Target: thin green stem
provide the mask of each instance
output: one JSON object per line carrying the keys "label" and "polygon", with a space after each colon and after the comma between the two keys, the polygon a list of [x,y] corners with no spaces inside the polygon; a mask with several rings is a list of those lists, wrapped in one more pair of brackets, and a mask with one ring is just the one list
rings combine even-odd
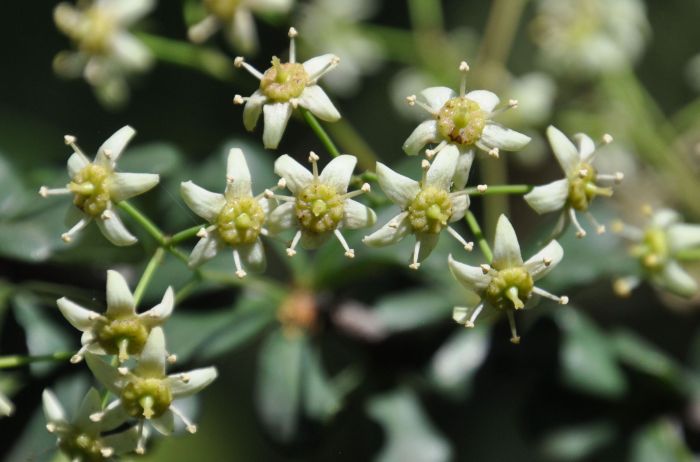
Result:
{"label": "thin green stem", "polygon": [[67,360],[73,356],[73,353],[69,352],[56,352],[48,355],[26,356],[20,355],[0,356],[0,369],[12,368],[26,365],[31,363],[49,361],[55,361],[59,362]]}
{"label": "thin green stem", "polygon": [[117,205],[136,221],[157,241],[160,246],[164,246],[167,245],[167,240],[164,234],[154,223],[135,207],[126,201],[121,201]]}
{"label": "thin green stem", "polygon": [[135,306],[139,306],[138,305],[154,274],[158,266],[159,266],[163,259],[165,251],[163,247],[158,247],[148,263],[134,292],[134,296]]}
{"label": "thin green stem", "polygon": [[478,222],[475,217],[471,211],[467,211],[465,218],[468,225],[471,231],[478,243],[482,252],[486,258],[488,263],[491,263],[493,259],[493,253],[490,247],[483,234]]}
{"label": "thin green stem", "polygon": [[523,184],[517,184],[515,185],[502,185],[488,186],[486,190],[482,191],[475,187],[470,188],[466,188],[465,191],[470,195],[487,195],[510,194],[526,194],[530,192],[535,186]]}
{"label": "thin green stem", "polygon": [[300,111],[304,119],[318,138],[328,151],[332,157],[337,157],[341,155],[341,153],[335,145],[330,137],[313,114],[308,110],[300,106]]}
{"label": "thin green stem", "polygon": [[173,235],[169,240],[169,245],[175,245],[183,241],[196,237],[197,233],[204,227],[201,225],[197,225],[179,232]]}

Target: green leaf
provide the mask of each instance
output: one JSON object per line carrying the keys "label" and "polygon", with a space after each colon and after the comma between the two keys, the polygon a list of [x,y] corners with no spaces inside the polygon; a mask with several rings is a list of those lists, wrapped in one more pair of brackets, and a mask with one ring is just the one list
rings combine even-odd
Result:
{"label": "green leaf", "polygon": [[594,422],[580,425],[562,428],[558,428],[544,437],[541,443],[541,451],[546,458],[550,459],[566,461],[574,461],[582,459],[589,456],[597,450],[613,441],[616,436],[616,428],[609,422]]}
{"label": "green leaf", "polygon": [[0,151],[0,217],[9,217],[21,210],[26,198],[27,194],[17,172]]}
{"label": "green leaf", "polygon": [[337,413],[341,406],[341,397],[339,393],[327,376],[325,371],[322,365],[320,352],[315,348],[309,350],[304,356],[304,374],[303,379],[304,383],[303,392],[303,403],[305,415],[315,420],[325,421],[329,419]]}
{"label": "green leaf", "polygon": [[390,332],[401,332],[421,327],[436,322],[450,319],[452,306],[448,298],[442,293],[435,290],[425,289],[403,291],[399,294],[393,294],[382,298],[376,302],[373,312],[378,322]]}
{"label": "green leaf", "polygon": [[438,433],[426,416],[415,393],[407,389],[400,389],[373,398],[368,402],[367,409],[369,415],[383,427],[385,435],[385,442],[378,455],[374,460],[378,462],[442,462],[450,460],[452,451],[444,437]]}
{"label": "green leaf", "polygon": [[632,462],[691,462],[696,460],[691,452],[684,442],[680,427],[667,420],[659,420],[637,433],[632,442],[631,459]]}
{"label": "green leaf", "polygon": [[179,168],[182,163],[182,154],[176,146],[163,142],[155,142],[153,143],[139,145],[133,148],[129,148],[119,160],[118,165],[118,171],[138,173],[156,173],[162,175],[166,175],[170,174]]}

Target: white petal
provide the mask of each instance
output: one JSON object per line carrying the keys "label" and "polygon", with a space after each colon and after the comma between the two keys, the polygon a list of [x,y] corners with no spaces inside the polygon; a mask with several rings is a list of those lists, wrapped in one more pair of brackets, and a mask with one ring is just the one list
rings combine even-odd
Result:
{"label": "white petal", "polygon": [[143,193],[151,189],[159,183],[159,174],[141,173],[127,173],[115,172],[109,178],[109,186],[110,198],[115,202],[122,201]]}
{"label": "white petal", "polygon": [[580,157],[578,151],[572,142],[559,130],[555,127],[550,125],[547,130],[547,135],[555,156],[564,172],[565,172],[567,176],[573,173],[580,163]]}
{"label": "white petal", "polygon": [[43,409],[46,421],[54,424],[61,423],[66,424],[66,419],[65,412],[61,404],[53,392],[49,389],[45,389],[42,394]]}
{"label": "white petal", "polygon": [[439,240],[440,234],[425,233],[421,233],[416,235],[416,239],[420,241],[421,243],[418,256],[418,262],[421,262],[427,258],[436,246]]}
{"label": "white petal", "polygon": [[217,377],[218,373],[215,367],[208,367],[194,370],[179,374],[174,374],[167,377],[167,382],[170,387],[174,399],[177,399],[195,394],[203,389],[213,382]]}
{"label": "white petal", "polygon": [[255,22],[253,16],[249,10],[240,6],[234,13],[233,20],[227,25],[227,35],[237,50],[244,53],[253,53],[258,47],[258,37]]}
{"label": "white petal", "polygon": [[181,183],[181,194],[184,201],[194,213],[211,223],[214,223],[225,204],[225,199],[224,195],[218,193],[214,193],[198,186],[190,181]]}
{"label": "white petal", "polygon": [[5,416],[9,416],[13,414],[15,409],[14,405],[5,395],[0,392],[0,417]]}
{"label": "white petal", "polygon": [[450,217],[449,222],[455,222],[461,220],[464,216],[469,206],[470,202],[469,196],[466,193],[461,195],[453,196],[451,200],[452,204],[452,213]]}
{"label": "white petal", "polygon": [[670,226],[667,231],[667,237],[671,248],[674,251],[700,246],[700,225],[696,224],[677,223]]}
{"label": "white petal", "polygon": [[320,86],[316,85],[306,86],[299,98],[299,105],[307,109],[320,119],[325,121],[332,122],[339,120],[342,117],[328,96]]}
{"label": "white petal", "polygon": [[562,209],[566,203],[569,192],[569,183],[567,179],[561,179],[545,185],[536,187],[524,196],[524,200],[539,214],[547,213]]}
{"label": "white petal", "polygon": [[73,424],[80,429],[87,429],[93,427],[94,423],[90,419],[90,415],[102,411],[101,401],[102,401],[99,393],[96,389],[91,387],[83,399],[73,420]]}
{"label": "white petal", "polygon": [[458,161],[459,153],[457,149],[442,149],[437,155],[431,164],[426,175],[426,185],[434,187],[442,190],[449,191]]}
{"label": "white petal", "polygon": [[436,143],[439,137],[438,135],[437,122],[431,119],[423,122],[416,127],[403,144],[403,149],[406,154],[411,155],[415,155],[419,154],[422,148],[429,143]]}
{"label": "white petal", "polygon": [[390,200],[398,205],[402,208],[406,208],[420,191],[420,186],[418,182],[400,174],[392,170],[381,162],[376,162],[376,172],[379,185]]}
{"label": "white petal", "polygon": [[127,68],[135,70],[142,70],[146,69],[151,65],[153,58],[149,50],[144,44],[129,33],[125,32],[120,32],[113,35],[111,41],[111,47],[114,54],[119,61]]}
{"label": "white petal", "polygon": [[485,90],[475,90],[466,94],[465,97],[479,104],[480,109],[488,113],[492,112],[497,105],[499,104],[500,100],[498,96],[492,92]]}
{"label": "white petal", "polygon": [[69,158],[67,163],[68,169],[69,174],[71,178],[75,177],[82,169],[86,167],[89,163],[85,158],[85,157],[77,153],[73,153]]}
{"label": "white petal", "polygon": [[193,249],[188,260],[188,265],[190,268],[194,268],[213,258],[224,246],[224,242],[220,239],[217,231],[211,231],[204,237],[200,239]]}
{"label": "white petal", "polygon": [[698,283],[675,261],[671,259],[660,272],[653,274],[652,278],[655,283],[668,290],[680,296],[689,298],[695,295],[698,290]]}
{"label": "white petal", "polygon": [[[127,125],[121,128],[107,139],[100,147],[96,157],[95,162],[105,166],[112,167],[122,153],[124,149],[136,132],[133,128]],[[105,156],[105,152],[109,152],[109,157]]]}
{"label": "white petal", "polygon": [[465,188],[468,181],[471,168],[475,156],[475,152],[473,148],[467,149],[459,149],[454,145],[449,144],[442,149],[458,149],[460,153],[453,180],[454,186],[454,190],[461,190]]}
{"label": "white petal", "polygon": [[331,160],[319,175],[320,182],[333,187],[337,193],[342,194],[346,193],[357,161],[356,157],[351,155],[343,154]]}
{"label": "white petal", "polygon": [[350,229],[358,229],[374,225],[376,221],[376,214],[372,209],[359,202],[352,199],[346,199],[344,203],[344,210],[343,227]]}
{"label": "white petal", "polygon": [[288,155],[284,154],[275,161],[274,168],[274,173],[285,179],[287,188],[294,194],[295,194],[307,186],[313,181],[313,177],[312,173],[298,162]]}
{"label": "white petal", "polygon": [[528,136],[513,130],[501,126],[495,123],[489,122],[485,126],[478,144],[484,145],[490,148],[496,148],[507,151],[517,151],[523,149],[532,139]]}
{"label": "white petal", "polygon": [[168,408],[162,415],[156,418],[150,419],[152,426],[160,433],[167,436],[173,433],[175,425],[175,417],[173,412]]}
{"label": "white petal", "polygon": [[262,111],[264,103],[267,101],[267,98],[260,90],[256,90],[247,100],[244,106],[243,113],[243,120],[244,126],[248,131],[252,131],[255,127]]}
{"label": "white petal", "polygon": [[145,345],[141,353],[134,371],[135,374],[141,377],[162,378],[165,374],[166,349],[164,332],[161,327],[154,327],[149,334]]}
{"label": "white petal", "polygon": [[91,310],[86,309],[66,298],[62,297],[56,302],[59,309],[68,322],[80,331],[85,331],[90,329],[94,325],[94,321],[99,315],[99,314]]}
{"label": "white petal", "polygon": [[160,303],[149,310],[139,314],[139,318],[147,327],[154,327],[163,323],[170,317],[174,308],[174,293],[172,287],[168,287]]}
{"label": "white petal", "polygon": [[107,298],[107,315],[113,318],[135,314],[135,301],[126,281],[121,274],[113,270],[107,270],[106,294]]}
{"label": "white petal", "polygon": [[251,244],[237,246],[236,249],[239,253],[241,259],[245,268],[251,271],[258,272],[264,271],[266,264],[266,260],[264,248],[260,238],[258,238],[255,243]]}
{"label": "white petal", "polygon": [[229,152],[227,163],[227,172],[226,170],[227,181],[233,180],[227,184],[226,194],[232,197],[252,197],[252,182],[250,172],[243,151],[238,148],[232,148]]}
{"label": "white petal", "polygon": [[408,220],[408,212],[403,212],[395,217],[378,230],[363,239],[363,243],[371,247],[380,247],[397,243],[413,231]]}
{"label": "white petal", "polygon": [[285,202],[273,210],[270,215],[268,221],[268,225],[271,233],[275,234],[287,229],[293,228],[297,226],[297,222],[294,205],[295,207],[295,202]]}
{"label": "white petal", "polygon": [[679,213],[671,209],[662,209],[655,212],[652,217],[650,223],[651,226],[656,227],[663,229],[670,227],[672,224],[677,223],[681,221],[681,217]]}
{"label": "white petal", "polygon": [[525,262],[525,267],[533,278],[535,280],[541,279],[559,263],[563,257],[563,249],[559,243],[553,240],[548,243],[544,248]]}
{"label": "white petal", "polygon": [[263,143],[265,148],[272,149],[276,149],[283,135],[292,112],[292,108],[291,103],[275,103],[267,104],[263,105],[264,119]]}
{"label": "white petal", "polygon": [[113,244],[117,246],[126,246],[131,245],[137,242],[137,238],[130,233],[125,227],[119,215],[111,208],[107,209],[111,212],[109,218],[104,219],[100,218],[96,219],[96,223],[103,235]]}
{"label": "white petal", "polygon": [[304,68],[309,77],[313,79],[316,75],[325,69],[336,59],[336,55],[332,54],[325,54],[310,59],[304,62],[303,65]]}
{"label": "white petal", "polygon": [[441,109],[444,104],[450,99],[456,97],[457,95],[451,88],[445,87],[430,87],[421,91],[419,94],[433,111],[437,111]]}
{"label": "white petal", "polygon": [[501,215],[497,223],[493,251],[494,256],[492,265],[497,269],[501,269],[515,266],[519,266],[523,264],[518,241],[514,230],[510,222],[505,215]]}
{"label": "white petal", "polygon": [[[108,404],[104,409],[101,420],[96,424],[92,422],[93,427],[98,427],[100,432],[112,430],[119,426],[130,418],[130,417],[118,399]],[[135,430],[136,430],[136,427],[131,427]]]}
{"label": "white petal", "polygon": [[596,148],[595,143],[589,136],[583,133],[579,133],[573,136],[576,141],[578,146],[579,157],[582,161],[587,162],[592,157],[595,152]]}
{"label": "white petal", "polygon": [[113,17],[120,23],[124,25],[129,25],[145,16],[155,7],[155,0],[120,0],[116,1],[111,1],[104,6],[109,10],[108,14]]}
{"label": "white petal", "polygon": [[103,361],[100,357],[88,352],[85,356],[86,362],[90,370],[96,379],[111,392],[115,395],[119,397],[124,378],[117,370],[117,368],[110,365]]}
{"label": "white petal", "polygon": [[489,285],[491,278],[488,274],[484,274],[483,270],[479,267],[476,267],[464,264],[453,259],[452,255],[448,255],[448,266],[455,279],[469,289],[478,293],[482,292]]}
{"label": "white petal", "polygon": [[293,0],[256,0],[248,6],[252,9],[257,12],[276,13],[283,13],[287,12],[291,8],[293,4]]}
{"label": "white petal", "polygon": [[138,442],[139,436],[137,427],[134,426],[125,431],[108,435],[101,438],[104,445],[113,449],[115,455],[121,455],[132,452],[136,449]]}

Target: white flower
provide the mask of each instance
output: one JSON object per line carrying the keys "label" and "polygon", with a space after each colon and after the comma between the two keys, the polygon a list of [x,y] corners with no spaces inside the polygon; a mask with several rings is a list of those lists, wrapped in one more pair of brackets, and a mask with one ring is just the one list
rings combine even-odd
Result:
{"label": "white flower", "polygon": [[[501,100],[494,93],[484,90],[476,90],[466,93],[466,74],[470,68],[465,61],[460,64],[462,75],[459,95],[448,87],[431,87],[419,92],[420,99],[413,95],[407,98],[410,105],[417,104],[431,114],[432,118],[423,122],[415,129],[404,143],[403,148],[407,155],[417,155],[423,147],[429,144],[439,144],[434,149],[426,150],[426,154],[430,157],[443,150],[454,151],[460,154],[457,170],[454,180],[456,189],[463,189],[467,183],[468,175],[477,148],[484,150],[494,157],[498,157],[501,150],[512,151],[520,150],[530,141],[530,137],[495,123],[492,118],[502,110],[494,110]],[[517,107],[517,101],[511,100],[506,108]]]}
{"label": "white flower", "polygon": [[128,90],[125,78],[130,72],[146,70],[152,63],[152,55],[145,45],[127,31],[128,27],[147,15],[153,8],[156,3],[152,0],[98,0],[89,2],[78,2],[79,8],[67,3],[59,3],[54,10],[54,19],[57,27],[73,41],[78,51],[63,51],[54,58],[54,69],[61,75],[72,78],[81,76],[97,90],[99,96],[108,103],[118,103],[127,96]]}
{"label": "white flower", "polygon": [[3,417],[12,415],[14,411],[14,406],[7,396],[0,392],[0,417]]}
{"label": "white flower", "polygon": [[79,220],[72,228],[61,236],[66,243],[72,241],[75,235],[94,219],[101,232],[109,241],[118,246],[133,245],[137,240],[125,227],[114,208],[114,204],[143,193],[154,187],[159,181],[159,175],[143,173],[125,173],[115,171],[117,161],[123,150],[135,133],[133,127],[125,126],[116,132],[101,145],[92,163],[76,144],[76,137],[65,135],[65,143],[73,148],[74,152],[68,160],[68,171],[71,181],[65,188],[52,189],[42,186],[39,191],[40,196],[73,194],[76,208],[71,208],[71,215],[68,219]]}
{"label": "white flower", "polygon": [[[679,262],[678,258],[683,251],[700,247],[700,225],[683,223],[680,216],[676,211],[669,209],[660,209],[652,214],[650,210],[648,223],[643,229],[620,223],[615,224],[614,231],[619,233],[631,242],[630,254],[638,259],[643,276],[656,286],[682,297],[690,298],[697,293],[699,288],[696,280],[684,270]],[[627,296],[641,282],[641,278],[637,276],[628,276],[615,281],[614,287],[619,296]]]}
{"label": "white flower", "polygon": [[293,0],[202,0],[203,5],[207,13],[206,17],[188,29],[188,36],[191,41],[198,43],[202,43],[223,27],[226,36],[230,43],[239,50],[246,52],[254,52],[258,47],[258,39],[253,14],[282,14],[288,12],[293,4]]}
{"label": "white flower", "polygon": [[89,461],[112,460],[112,457],[131,452],[137,447],[138,435],[135,426],[124,431],[103,436],[102,433],[112,430],[124,422],[126,416],[113,410],[104,413],[103,417],[98,423],[91,420],[89,416],[102,412],[100,393],[92,387],[85,396],[73,420],[69,422],[62,406],[55,395],[47,388],[43,393],[43,409],[47,423],[46,427],[48,431],[57,436],[57,445],[61,452],[71,460]]}
{"label": "white flower", "polygon": [[301,242],[302,247],[310,249],[317,248],[333,234],[342,245],[348,258],[354,257],[354,250],[349,248],[340,230],[342,228],[355,229],[371,226],[377,220],[374,211],[351,198],[369,191],[369,184],[365,183],[359,191],[346,192],[357,160],[353,155],[344,154],[332,159],[319,175],[317,166],[318,156],[311,151],[309,161],[312,165],[312,173],[288,155],[282,155],[275,162],[275,173],[282,177],[293,196],[275,196],[278,200],[285,201],[272,212],[269,219],[271,232],[275,233],[287,229],[297,229],[286,254],[294,256],[296,245]]}
{"label": "white flower", "polygon": [[260,80],[260,88],[249,97],[234,96],[234,104],[245,104],[243,115],[243,122],[246,129],[251,132],[256,125],[261,113],[263,113],[264,120],[263,143],[266,148],[277,149],[293,109],[300,106],[306,109],[319,118],[325,121],[336,121],[340,119],[340,114],[324,91],[317,83],[320,78],[335,67],[339,61],[338,57],[332,54],[318,56],[300,64],[296,62],[295,39],[297,32],[293,27],[289,29],[290,42],[289,63],[283,63],[275,56],[272,60],[272,66],[263,74],[244,61],[243,57],[237,57],[234,62],[237,67],[243,67]]}
{"label": "white flower", "polygon": [[143,349],[150,331],[156,326],[162,325],[169,317],[174,307],[174,293],[170,286],[166,291],[160,304],[137,315],[134,298],[124,278],[116,271],[108,270],[106,289],[107,307],[105,313],[101,314],[83,307],[64,297],[57,300],[59,309],[66,319],[77,329],[83,332],[81,340],[82,348],[70,360],[74,363],[79,362],[87,351],[97,354],[116,354],[121,364],[131,355],[139,355]]}
{"label": "white flower", "polygon": [[186,203],[195,213],[209,222],[210,226],[202,229],[198,234],[201,238],[190,255],[189,266],[195,267],[212,258],[226,245],[233,247],[233,258],[236,269],[236,275],[241,278],[247,275],[243,267],[262,272],[265,266],[265,254],[260,236],[268,233],[264,227],[270,208],[270,201],[264,196],[271,194],[270,190],[253,198],[251,177],[242,149],[234,148],[229,151],[226,174],[226,188],[224,194],[210,192],[189,181],[181,183],[181,193]]}
{"label": "white flower", "polygon": [[91,353],[86,353],[86,360],[94,376],[112,393],[119,398],[107,406],[105,410],[91,415],[90,419],[96,422],[100,422],[112,413],[129,418],[139,418],[139,438],[136,453],[144,453],[144,419],[149,421],[157,431],[165,435],[173,433],[175,416],[179,417],[184,423],[188,432],[195,433],[198,428],[174,405],[173,401],[195,394],[210,384],[218,375],[215,367],[202,368],[182,373],[166,375],[166,355],[164,334],[160,326],[151,330],[148,339],[133,371],[118,370]]}
{"label": "white flower", "polygon": [[453,319],[466,327],[473,327],[476,319],[484,308],[506,312],[512,333],[511,341],[518,344],[520,339],[517,334],[513,312],[524,308],[529,300],[536,301],[531,295],[536,294],[564,304],[568,303],[568,297],[564,296],[560,297],[553,295],[534,285],[534,282],[548,274],[563,258],[563,250],[557,241],[550,241],[542,250],[523,263],[517,236],[511,224],[505,216],[501,215],[497,223],[493,253],[493,260],[490,265],[484,264],[479,267],[471,266],[455,261],[450,254],[448,265],[453,275],[462,285],[478,294],[483,299],[476,307],[454,307]]}
{"label": "white flower", "polygon": [[[580,238],[585,236],[586,232],[579,223],[576,217],[576,212],[583,212],[596,228],[599,235],[605,232],[605,227],[599,224],[588,210],[593,199],[597,196],[611,197],[613,193],[612,187],[600,187],[597,182],[610,184],[622,182],[623,174],[619,172],[615,174],[599,174],[592,164],[597,153],[596,146],[592,139],[583,133],[575,135],[579,147],[573,144],[564,134],[553,126],[548,126],[547,135],[555,156],[566,177],[543,186],[536,187],[523,197],[527,202],[537,213],[542,214],[564,209],[555,233],[556,236],[563,231],[569,220],[573,223],[577,230],[576,236]],[[608,135],[604,135],[604,142],[609,143],[613,139]]]}
{"label": "white flower", "polygon": [[392,202],[396,203],[402,211],[381,228],[363,239],[364,244],[374,247],[384,246],[397,243],[410,234],[415,235],[416,241],[409,267],[417,270],[421,263],[431,252],[437,244],[441,231],[446,230],[468,250],[472,249],[474,243],[467,243],[449,224],[462,219],[469,205],[469,198],[465,191],[450,192],[450,187],[457,165],[459,153],[451,150],[442,150],[431,165],[427,160],[423,161],[423,179],[419,182],[399,174],[378,161],[376,169],[378,181],[382,189]]}

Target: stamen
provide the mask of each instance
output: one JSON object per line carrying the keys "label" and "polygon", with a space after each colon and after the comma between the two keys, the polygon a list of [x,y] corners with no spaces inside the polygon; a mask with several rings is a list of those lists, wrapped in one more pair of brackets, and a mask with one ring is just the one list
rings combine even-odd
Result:
{"label": "stamen", "polygon": [[421,243],[420,239],[417,239],[414,248],[412,256],[412,262],[413,263],[409,264],[409,268],[416,270],[418,270],[420,266],[420,264],[418,261],[419,254],[421,245]]}
{"label": "stamen", "polygon": [[70,135],[64,135],[64,143],[72,148],[86,163],[90,163],[90,160],[88,158],[76,143],[78,139],[74,136]]}
{"label": "stamen", "polygon": [[608,144],[612,143],[614,140],[613,136],[607,133],[602,136],[602,142],[607,145]]}
{"label": "stamen", "polygon": [[486,264],[481,264],[480,267],[482,271],[483,274],[488,274],[492,269],[490,265]]}
{"label": "stamen", "polygon": [[277,183],[277,187],[281,189],[282,189],[286,188],[287,184],[285,178],[280,178]]}
{"label": "stamen", "polygon": [[196,236],[200,238],[204,238],[208,236],[208,232],[206,228],[202,227],[198,230]]}
{"label": "stamen", "polygon": [[340,197],[347,199],[351,198],[367,193],[371,191],[371,187],[369,183],[363,183],[362,187],[358,190],[356,190],[346,193]]}
{"label": "stamen", "polygon": [[108,220],[112,218],[112,212],[108,209],[107,209],[103,211],[100,217],[104,220]]}
{"label": "stamen", "polygon": [[506,311],[506,312],[511,332],[511,340],[510,338],[511,343],[515,344],[519,344],[520,342],[520,338],[517,334],[517,329],[515,321],[513,312],[509,310]]}
{"label": "stamen", "polygon": [[596,229],[596,233],[599,235],[604,234],[606,230],[606,227],[598,222],[595,218],[591,213],[590,211],[586,211],[585,215],[589,221]]}
{"label": "stamen", "polygon": [[427,180],[427,173],[430,167],[430,163],[427,159],[423,159],[421,163],[422,173],[421,185],[425,185]]}
{"label": "stamen", "polygon": [[572,222],[577,230],[576,235],[577,238],[582,238],[586,236],[586,231],[582,228],[577,219],[574,209],[570,207],[568,210],[569,216]]}
{"label": "stamen", "polygon": [[89,415],[89,418],[91,421],[96,423],[101,421],[103,418],[105,414],[105,412],[104,411],[100,411]]}
{"label": "stamen", "polygon": [[417,98],[415,94],[414,95],[410,95],[405,98],[409,106],[413,106],[416,104],[417,100]]}
{"label": "stamen", "polygon": [[488,151],[488,155],[497,159],[500,157],[500,152],[499,148],[495,147]]}
{"label": "stamen", "polygon": [[190,433],[192,434],[196,433],[197,429],[197,426],[190,421],[181,411],[174,406],[171,405],[170,408],[173,413],[174,414],[181,419],[186,426],[186,430]]}
{"label": "stamen", "polygon": [[474,246],[474,242],[467,242],[455,229],[450,226],[447,226],[447,230],[450,235],[454,238],[461,244],[462,244],[465,250],[468,251],[472,251]]}
{"label": "stamen", "polygon": [[310,151],[309,155],[308,160],[312,165],[312,171],[314,179],[314,180],[318,180],[319,177],[318,166],[317,164],[320,156],[316,155],[313,151]]}
{"label": "stamen", "polygon": [[135,449],[135,453],[142,455],[145,453],[145,441],[144,424],[144,420],[140,418],[138,425],[137,435],[138,434],[137,446]]}
{"label": "stamen", "polygon": [[341,59],[337,56],[333,56],[330,62],[320,70],[316,72],[316,73],[309,77],[307,84],[310,85],[316,84],[319,79],[338,65]]}
{"label": "stamen", "polygon": [[505,292],[505,296],[512,302],[514,307],[516,310],[523,309],[524,305],[523,301],[519,297],[518,288],[514,286],[510,286]]}
{"label": "stamen", "polygon": [[290,245],[286,250],[286,252],[289,257],[293,257],[296,253],[295,247],[296,247],[301,237],[301,230],[297,231]]}
{"label": "stamen", "polygon": [[488,185],[484,184],[480,184],[478,185],[477,186],[477,191],[480,193],[484,193],[487,191],[488,187]]}
{"label": "stamen", "polygon": [[632,276],[616,279],[613,284],[613,291],[617,296],[625,298],[630,296],[632,291],[639,285],[641,281],[638,277]]}
{"label": "stamen", "polygon": [[149,395],[145,395],[139,399],[139,403],[143,410],[143,415],[145,419],[151,419],[155,413],[153,407],[155,403],[153,397]]}
{"label": "stamen", "polygon": [[243,269],[241,263],[240,256],[239,252],[235,249],[233,249],[233,255],[234,263],[236,270],[235,274],[239,279],[243,279],[247,274]]}
{"label": "stamen", "polygon": [[101,455],[105,458],[107,458],[111,457],[114,453],[114,449],[110,447],[103,447],[105,448],[101,448],[100,451]]}
{"label": "stamen", "polygon": [[533,287],[533,292],[543,297],[547,298],[556,302],[562,305],[568,304],[569,300],[568,296],[563,296],[559,297],[538,287]]}
{"label": "stamen", "polygon": [[620,220],[615,220],[617,221],[613,222],[611,228],[613,233],[621,235],[624,238],[633,241],[639,241],[643,239],[644,233],[642,230],[636,227],[626,224]]}
{"label": "stamen", "polygon": [[120,375],[125,376],[128,374],[129,370],[127,367],[118,367],[117,370]]}
{"label": "stamen", "polygon": [[262,80],[263,74],[246,62],[244,58],[239,56],[234,59],[234,66],[238,68],[242,67],[248,71],[248,72],[259,80]]}
{"label": "stamen", "polygon": [[462,75],[460,83],[460,97],[464,97],[466,93],[466,82],[467,74],[470,69],[469,65],[466,61],[462,61],[459,65],[459,71],[462,72]]}
{"label": "stamen", "polygon": [[129,358],[128,350],[129,340],[125,338],[121,339],[118,343],[118,360],[121,364],[122,363],[128,360]]}
{"label": "stamen", "polygon": [[620,172],[617,172],[613,174],[600,174],[596,175],[596,181],[608,182],[612,182],[616,184],[620,184],[623,181],[624,177],[624,173]]}
{"label": "stamen", "polygon": [[334,233],[336,237],[343,247],[345,251],[345,256],[349,258],[354,258],[355,256],[354,250],[350,248],[349,247],[345,239],[340,231],[336,228],[334,231]]}
{"label": "stamen", "polygon": [[425,152],[426,157],[430,160],[431,159],[437,154],[448,144],[447,141],[443,140],[436,147],[432,149],[426,149]]}
{"label": "stamen", "polygon": [[167,354],[166,361],[170,364],[175,364],[177,361],[177,355],[175,354],[169,354],[168,356]]}
{"label": "stamen", "polygon": [[86,344],[81,347],[70,359],[71,364],[76,364],[82,361],[84,357],[85,352],[87,351],[88,347],[91,344]]}
{"label": "stamen", "polygon": [[62,195],[69,194],[72,192],[67,188],[49,188],[45,186],[41,186],[38,193],[41,197],[45,198],[49,196],[56,195]]}
{"label": "stamen", "polygon": [[473,328],[475,326],[475,322],[478,317],[482,311],[484,307],[484,303],[482,301],[475,309],[471,316],[469,320],[465,322],[465,327],[469,328]]}
{"label": "stamen", "polygon": [[288,37],[290,38],[289,61],[291,63],[295,63],[296,61],[296,51],[295,38],[298,34],[297,30],[293,27],[290,27],[288,33]]}
{"label": "stamen", "polygon": [[233,104],[236,105],[241,105],[245,103],[249,98],[248,97],[244,97],[239,94],[236,94],[233,99]]}
{"label": "stamen", "polygon": [[84,229],[91,220],[91,219],[86,217],[80,220],[70,229],[66,232],[61,235],[62,240],[67,243],[71,242],[74,236],[83,229]]}
{"label": "stamen", "polygon": [[550,258],[544,257],[542,261],[545,267],[549,267],[551,265],[552,261],[552,259]]}

